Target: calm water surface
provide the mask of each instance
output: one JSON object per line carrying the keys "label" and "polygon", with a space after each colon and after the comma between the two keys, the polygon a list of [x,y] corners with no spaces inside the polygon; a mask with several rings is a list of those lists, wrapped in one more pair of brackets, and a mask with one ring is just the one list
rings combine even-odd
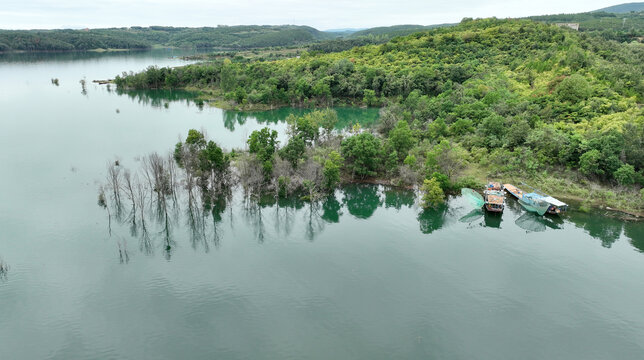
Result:
{"label": "calm water surface", "polygon": [[[96,205],[98,183],[104,181],[107,160],[119,159],[126,167],[138,168],[137,157],[154,151],[165,153],[191,128],[201,129],[226,148],[242,147],[249,133],[264,126],[275,128],[285,140],[283,119],[294,109],[252,114],[196,106],[188,92],[117,92],[90,82],[152,65],[179,66],[181,52],[161,51],[126,54],[61,54],[0,56],[0,257],[10,270],[0,277],[0,359],[215,359],[379,359],[402,358],[458,359],[644,359],[644,225],[620,221],[598,214],[571,213],[562,218],[537,218],[525,213],[512,200],[502,217],[474,213],[463,198],[450,198],[448,205],[425,213],[418,207],[413,193],[374,186],[349,186],[315,204],[294,201],[247,203],[238,192],[196,231],[178,214],[172,228],[173,247],[165,249],[159,226],[151,224],[151,246],[144,246],[128,225],[113,221],[110,236],[106,212]],[[342,125],[372,123],[377,118],[377,110],[340,109]],[[80,79],[87,79],[86,92],[81,91]],[[50,78],[59,78],[60,86],[51,85]]]}

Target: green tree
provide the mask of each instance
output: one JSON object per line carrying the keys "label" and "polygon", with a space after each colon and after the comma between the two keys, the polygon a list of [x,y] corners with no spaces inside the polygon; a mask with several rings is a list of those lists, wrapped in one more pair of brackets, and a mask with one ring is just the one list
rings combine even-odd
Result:
{"label": "green tree", "polygon": [[293,168],[297,168],[298,163],[300,159],[303,159],[306,151],[306,144],[301,136],[295,136],[289,140],[288,144],[279,151],[280,157],[290,162]]}
{"label": "green tree", "polygon": [[614,177],[620,185],[626,186],[634,184],[636,176],[635,170],[633,166],[629,164],[623,164],[620,168],[613,173]]}
{"label": "green tree", "polygon": [[444,202],[444,193],[437,179],[433,178],[429,179],[425,179],[421,188],[422,196],[422,207],[427,208],[434,207]]}
{"label": "green tree", "polygon": [[582,154],[579,161],[579,168],[582,173],[587,176],[598,175],[603,175],[604,173],[600,166],[600,162],[602,157],[600,151],[596,149],[593,149]]}
{"label": "green tree", "polygon": [[445,191],[447,191],[451,190],[452,186],[452,184],[449,179],[448,176],[439,172],[435,172],[431,175],[430,179],[434,179],[439,183],[441,188]]}
{"label": "green tree", "polygon": [[200,149],[206,146],[206,141],[204,136],[201,132],[194,129],[190,129],[187,137],[185,143],[190,146],[195,148]]}
{"label": "green tree", "polygon": [[468,160],[468,155],[467,151],[457,144],[452,143],[447,140],[443,140],[429,151],[427,152],[425,165],[426,169],[426,173],[428,176],[437,171],[448,176],[449,180],[454,178],[466,167]]}
{"label": "green tree", "polygon": [[590,85],[584,77],[578,74],[573,74],[560,82],[555,89],[555,93],[559,99],[564,102],[569,102],[576,103],[587,99],[591,94],[592,90]]}
{"label": "green tree", "polygon": [[338,122],[338,118],[337,113],[334,109],[327,109],[316,111],[319,113],[317,124],[317,126],[323,128],[327,137],[332,131]]}
{"label": "green tree", "polygon": [[380,140],[370,133],[361,133],[361,134],[349,137],[342,142],[341,147],[342,154],[346,161],[347,168],[351,171],[353,175],[363,178],[376,175],[380,162],[381,144]]}
{"label": "green tree", "polygon": [[212,141],[208,141],[206,147],[201,151],[199,155],[200,159],[200,166],[203,171],[215,171],[220,172],[224,170],[228,167],[228,161],[223,151],[217,144]]}
{"label": "green tree", "polygon": [[376,95],[375,91],[371,89],[365,89],[364,91],[364,95],[363,100],[364,104],[368,106],[379,106],[380,104],[380,100]]}
{"label": "green tree", "polygon": [[413,131],[409,127],[407,121],[399,120],[396,125],[389,133],[389,141],[391,145],[398,155],[400,160],[403,160],[406,155],[413,147],[416,142],[416,140],[413,135]]}
{"label": "green tree", "polygon": [[339,153],[335,151],[331,151],[325,161],[323,171],[325,188],[328,190],[332,190],[336,187],[340,180],[340,169],[343,163],[343,159]]}
{"label": "green tree", "polygon": [[266,178],[269,178],[272,173],[274,155],[278,145],[277,136],[277,132],[266,127],[258,131],[257,130],[252,133],[247,141],[249,148],[249,152],[255,154],[262,164],[263,171]]}
{"label": "green tree", "polygon": [[443,118],[439,118],[429,124],[427,128],[427,135],[430,139],[435,140],[440,139],[440,138],[448,135],[448,129]]}
{"label": "green tree", "polygon": [[406,165],[413,169],[415,169],[417,163],[417,159],[415,155],[411,154],[407,155],[403,162]]}

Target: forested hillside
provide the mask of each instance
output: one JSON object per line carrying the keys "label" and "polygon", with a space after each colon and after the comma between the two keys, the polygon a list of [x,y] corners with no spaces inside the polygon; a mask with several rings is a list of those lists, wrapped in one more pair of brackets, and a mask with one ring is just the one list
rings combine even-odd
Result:
{"label": "forested hillside", "polygon": [[644,12],[640,12],[619,14],[606,12],[589,12],[589,13],[536,16],[529,17],[529,19],[549,23],[580,23],[579,31],[586,32],[601,36],[607,39],[623,42],[637,41],[641,42],[644,35]]}
{"label": "forested hillside", "polygon": [[376,27],[363,30],[352,33],[348,38],[359,38],[366,37],[381,38],[385,38],[389,39],[398,36],[403,36],[422,31],[427,30],[438,27],[442,27],[451,26],[455,24],[441,24],[439,25],[397,25],[385,27]]}
{"label": "forested hillside", "polygon": [[255,48],[274,46],[297,45],[332,38],[333,34],[322,32],[307,26],[260,26],[252,25],[250,26],[226,26],[195,28],[182,28],[155,26],[151,27],[142,27],[78,30],[0,30],[0,51],[18,50],[33,51],[55,51],[78,50],[105,49],[109,48],[120,49],[149,48],[155,45],[160,46],[191,47],[216,47],[236,49]]}
{"label": "forested hillside", "polygon": [[419,25],[400,25],[385,27],[377,27],[363,30],[352,33],[345,37],[318,42],[313,44],[308,47],[311,52],[320,52],[325,53],[345,51],[357,46],[372,45],[385,43],[394,37],[409,35],[415,33],[420,32],[439,27],[453,26],[455,24],[441,24],[439,25],[431,25],[427,26]]}
{"label": "forested hillside", "polygon": [[608,7],[596,10],[595,12],[620,13],[621,14],[625,13],[634,12],[644,12],[644,2],[634,2],[632,3],[626,3]]}
{"label": "forested hillside", "polygon": [[197,87],[214,90],[233,103],[243,107],[253,104],[308,106],[328,106],[340,103],[383,106],[376,137],[367,132],[356,139],[355,149],[374,148],[368,159],[345,150],[346,165],[353,175],[362,177],[383,174],[400,176],[413,183],[417,176],[445,175],[449,181],[455,181],[463,168],[482,167],[491,174],[536,176],[546,169],[575,169],[575,176],[627,186],[643,182],[644,156],[644,116],[641,104],[644,94],[644,45],[638,43],[622,44],[586,34],[526,20],[485,19],[464,22],[455,27],[439,29],[395,39],[385,44],[360,47],[344,52],[269,62],[238,63],[227,61],[169,69],[150,68],[143,73],[115,78],[120,88]]}

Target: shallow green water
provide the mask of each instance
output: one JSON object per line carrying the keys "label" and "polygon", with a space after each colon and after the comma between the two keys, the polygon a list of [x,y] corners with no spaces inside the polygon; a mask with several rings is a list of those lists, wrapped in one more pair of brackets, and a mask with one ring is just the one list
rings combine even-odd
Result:
{"label": "shallow green water", "polygon": [[[267,125],[278,130],[284,140],[284,119],[292,109],[250,115],[196,106],[187,93],[117,93],[90,82],[153,64],[178,66],[177,52],[159,51],[132,54],[0,56],[0,258],[11,268],[0,281],[0,359],[83,359],[244,358],[381,359],[402,358],[471,359],[638,359],[644,357],[644,225],[618,221],[598,213],[571,213],[562,218],[539,218],[526,213],[512,200],[501,217],[474,212],[465,198],[451,198],[446,206],[425,213],[417,207],[414,194],[375,186],[350,186],[313,205],[294,201],[247,203],[238,191],[215,218],[207,216],[200,231],[190,228],[179,210],[172,227],[172,248],[165,250],[159,225],[152,222],[150,247],[131,234],[128,224],[113,222],[110,236],[106,213],[96,205],[97,183],[104,181],[106,161],[117,158],[127,167],[137,168],[136,157],[155,151],[166,153],[189,128],[203,129],[225,148],[242,147],[249,132]],[[345,123],[375,121],[377,110],[342,109],[338,114]],[[84,95],[78,80],[89,80]],[[53,77],[60,78],[60,87],[50,84]]]}

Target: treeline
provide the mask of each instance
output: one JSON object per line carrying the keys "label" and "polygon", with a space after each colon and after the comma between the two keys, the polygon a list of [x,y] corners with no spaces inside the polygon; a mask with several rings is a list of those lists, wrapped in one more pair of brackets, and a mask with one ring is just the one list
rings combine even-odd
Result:
{"label": "treeline", "polygon": [[140,39],[134,36],[124,36],[123,32],[119,31],[109,32],[104,32],[73,30],[57,30],[29,31],[17,30],[13,31],[5,30],[0,30],[0,51],[12,51],[16,50],[29,51],[67,51],[80,50],[103,49],[111,48],[116,49],[145,49],[151,47],[151,43],[144,39]]}
{"label": "treeline", "polygon": [[22,50],[27,51],[52,51],[83,50],[115,48],[122,49],[138,49],[149,48],[153,46],[167,46],[197,48],[209,48],[214,47],[238,49],[305,44],[334,37],[333,34],[322,32],[307,26],[295,26],[291,25],[277,26],[252,26],[227,26],[192,28],[161,27],[160,26],[78,30],[0,30],[0,51]]}
{"label": "treeline", "polygon": [[438,24],[436,25],[398,25],[383,27],[376,27],[358,31],[349,35],[348,38],[352,39],[363,38],[365,37],[379,39],[390,39],[394,37],[410,35],[414,33],[426,31],[435,28],[453,26],[457,24]]}
{"label": "treeline", "polygon": [[619,14],[607,12],[594,12],[574,14],[565,14],[536,16],[528,17],[532,20],[549,23],[580,23],[579,31],[601,36],[606,39],[622,42],[638,41],[641,42],[644,35],[644,12],[640,12],[624,13]]}
{"label": "treeline", "polygon": [[[358,146],[374,148],[372,155],[350,166],[351,174],[362,177],[383,176],[405,182],[417,183],[424,177],[435,178],[447,189],[465,168],[484,168],[489,174],[538,175],[546,172],[572,170],[574,179],[590,179],[627,187],[642,185],[644,162],[644,115],[639,104],[644,100],[644,48],[640,43],[622,44],[597,37],[527,20],[466,20],[457,26],[394,39],[384,44],[359,47],[346,52],[314,55],[304,54],[299,58],[272,62],[237,63],[229,61],[171,69],[150,68],[142,73],[116,77],[119,87],[152,88],[193,86],[214,89],[231,102],[242,106],[253,103],[298,106],[327,106],[340,103],[383,107],[377,131],[354,137],[367,142]],[[404,141],[390,139],[399,132],[406,134]]]}

